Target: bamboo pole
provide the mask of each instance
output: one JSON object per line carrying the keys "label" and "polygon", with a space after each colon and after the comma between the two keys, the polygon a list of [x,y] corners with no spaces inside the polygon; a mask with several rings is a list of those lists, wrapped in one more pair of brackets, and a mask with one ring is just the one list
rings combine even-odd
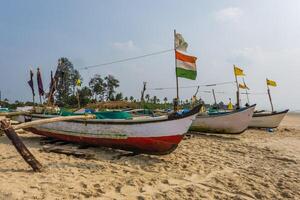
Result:
{"label": "bamboo pole", "polygon": [[274,109],[271,96],[270,89],[267,83],[267,90],[269,98],[269,99],[271,106],[272,114],[274,111]]}
{"label": "bamboo pole", "polygon": [[1,128],[2,128],[7,136],[11,141],[14,146],[25,161],[30,165],[34,172],[40,172],[42,167],[42,166],[35,158],[32,154],[27,148],[19,137],[16,132],[11,125],[7,119],[4,119],[0,121]]}
{"label": "bamboo pole", "polygon": [[29,114],[29,112],[25,112],[21,111],[20,112],[16,111],[18,112],[8,112],[0,113],[0,116],[4,116],[7,117],[21,115],[25,114]]}
{"label": "bamboo pole", "polygon": [[174,28],[174,45],[175,61],[175,66],[176,82],[176,102],[174,102],[174,111],[176,112],[178,110],[179,100],[179,91],[178,80],[177,71],[177,67],[176,52],[176,31]]}
{"label": "bamboo pole", "polygon": [[57,122],[64,121],[72,120],[85,119],[94,119],[95,117],[95,115],[79,115],[77,116],[63,116],[51,118],[37,120],[20,124],[18,125],[13,126],[13,127],[15,130],[22,129],[30,127],[44,124]]}
{"label": "bamboo pole", "polygon": [[[240,107],[240,100],[239,93],[240,95],[239,90],[239,85],[236,74],[235,75],[235,69],[234,71],[236,85],[237,87],[236,96],[237,99],[236,102],[237,100],[236,104],[238,110]],[[233,68],[236,69],[234,67],[236,66],[233,65]]]}
{"label": "bamboo pole", "polygon": [[215,105],[217,105],[217,103],[214,89],[212,89],[213,98],[214,98]]}
{"label": "bamboo pole", "polygon": [[246,86],[246,90],[245,88],[246,92],[247,102],[250,106],[249,96],[248,89],[247,88],[248,88],[245,83],[244,79],[243,77],[243,82],[244,86]]}

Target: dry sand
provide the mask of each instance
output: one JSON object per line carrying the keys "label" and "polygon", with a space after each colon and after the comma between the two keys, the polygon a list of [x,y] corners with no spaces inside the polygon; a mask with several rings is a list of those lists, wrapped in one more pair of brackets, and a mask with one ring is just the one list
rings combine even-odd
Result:
{"label": "dry sand", "polygon": [[287,115],[280,128],[272,134],[262,130],[249,130],[239,136],[222,136],[198,135],[181,142],[177,150],[169,155],[159,157],[155,156],[141,155],[117,158],[123,152],[102,148],[91,148],[84,150],[96,154],[95,160],[88,160],[60,154],[40,152],[40,137],[30,134],[21,135],[24,142],[43,165],[45,170],[41,173],[33,173],[4,135],[0,139],[0,199],[83,199],[87,198],[94,199],[289,199],[300,199],[300,117],[296,115]]}

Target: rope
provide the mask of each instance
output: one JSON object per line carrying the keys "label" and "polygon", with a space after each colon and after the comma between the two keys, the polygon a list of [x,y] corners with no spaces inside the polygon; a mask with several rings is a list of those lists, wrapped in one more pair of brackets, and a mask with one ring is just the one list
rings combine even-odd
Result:
{"label": "rope", "polygon": [[99,64],[95,65],[92,65],[84,67],[78,68],[78,70],[87,70],[91,68],[93,68],[109,65],[119,63],[130,61],[152,56],[163,54],[171,51],[174,51],[174,49],[167,49],[169,50],[165,50],[151,53],[142,55],[141,56],[131,57],[123,59],[113,61]]}
{"label": "rope", "polygon": [[[209,87],[221,85],[232,84],[236,83],[233,81],[229,81],[231,82],[223,82],[211,84],[196,85],[190,86],[183,86],[179,87],[180,89],[189,88],[205,87]],[[150,88],[147,90],[163,90],[176,89],[176,87],[166,87],[162,88]]]}

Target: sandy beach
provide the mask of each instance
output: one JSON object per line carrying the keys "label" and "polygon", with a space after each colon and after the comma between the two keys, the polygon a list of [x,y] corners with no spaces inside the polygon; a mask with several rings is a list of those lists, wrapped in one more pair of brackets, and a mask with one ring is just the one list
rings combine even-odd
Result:
{"label": "sandy beach", "polygon": [[300,115],[289,114],[284,120],[278,130],[270,133],[263,130],[247,130],[244,134],[234,136],[214,135],[193,135],[182,141],[177,149],[171,154],[163,156],[151,156],[147,155],[125,156],[117,157],[125,152],[104,148],[90,148],[81,150],[95,155],[94,159],[89,160],[61,154],[41,152],[40,137],[29,133],[20,135],[28,148],[43,165],[43,173],[33,173],[29,167],[21,158],[5,135],[0,137],[0,199],[136,199],[140,200],[145,199],[300,199]]}

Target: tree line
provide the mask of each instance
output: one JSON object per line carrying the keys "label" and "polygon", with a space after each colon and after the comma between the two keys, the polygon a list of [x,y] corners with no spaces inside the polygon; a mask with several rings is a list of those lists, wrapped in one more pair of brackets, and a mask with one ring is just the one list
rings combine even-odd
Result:
{"label": "tree line", "polygon": [[[132,96],[128,97],[123,97],[122,92],[115,92],[120,85],[120,81],[112,75],[103,76],[96,74],[88,81],[88,86],[78,87],[78,80],[82,81],[83,79],[78,70],[75,69],[72,63],[68,58],[63,57],[59,59],[59,63],[57,69],[56,76],[58,77],[56,87],[55,98],[55,102],[58,106],[67,107],[75,107],[78,103],[78,98],[82,107],[90,103],[106,101],[119,101],[121,100],[133,102],[137,102],[139,101]],[[166,104],[168,100],[166,96],[162,101],[156,96],[151,97],[148,93],[145,97],[146,103],[150,103],[155,104],[164,103]]]}

